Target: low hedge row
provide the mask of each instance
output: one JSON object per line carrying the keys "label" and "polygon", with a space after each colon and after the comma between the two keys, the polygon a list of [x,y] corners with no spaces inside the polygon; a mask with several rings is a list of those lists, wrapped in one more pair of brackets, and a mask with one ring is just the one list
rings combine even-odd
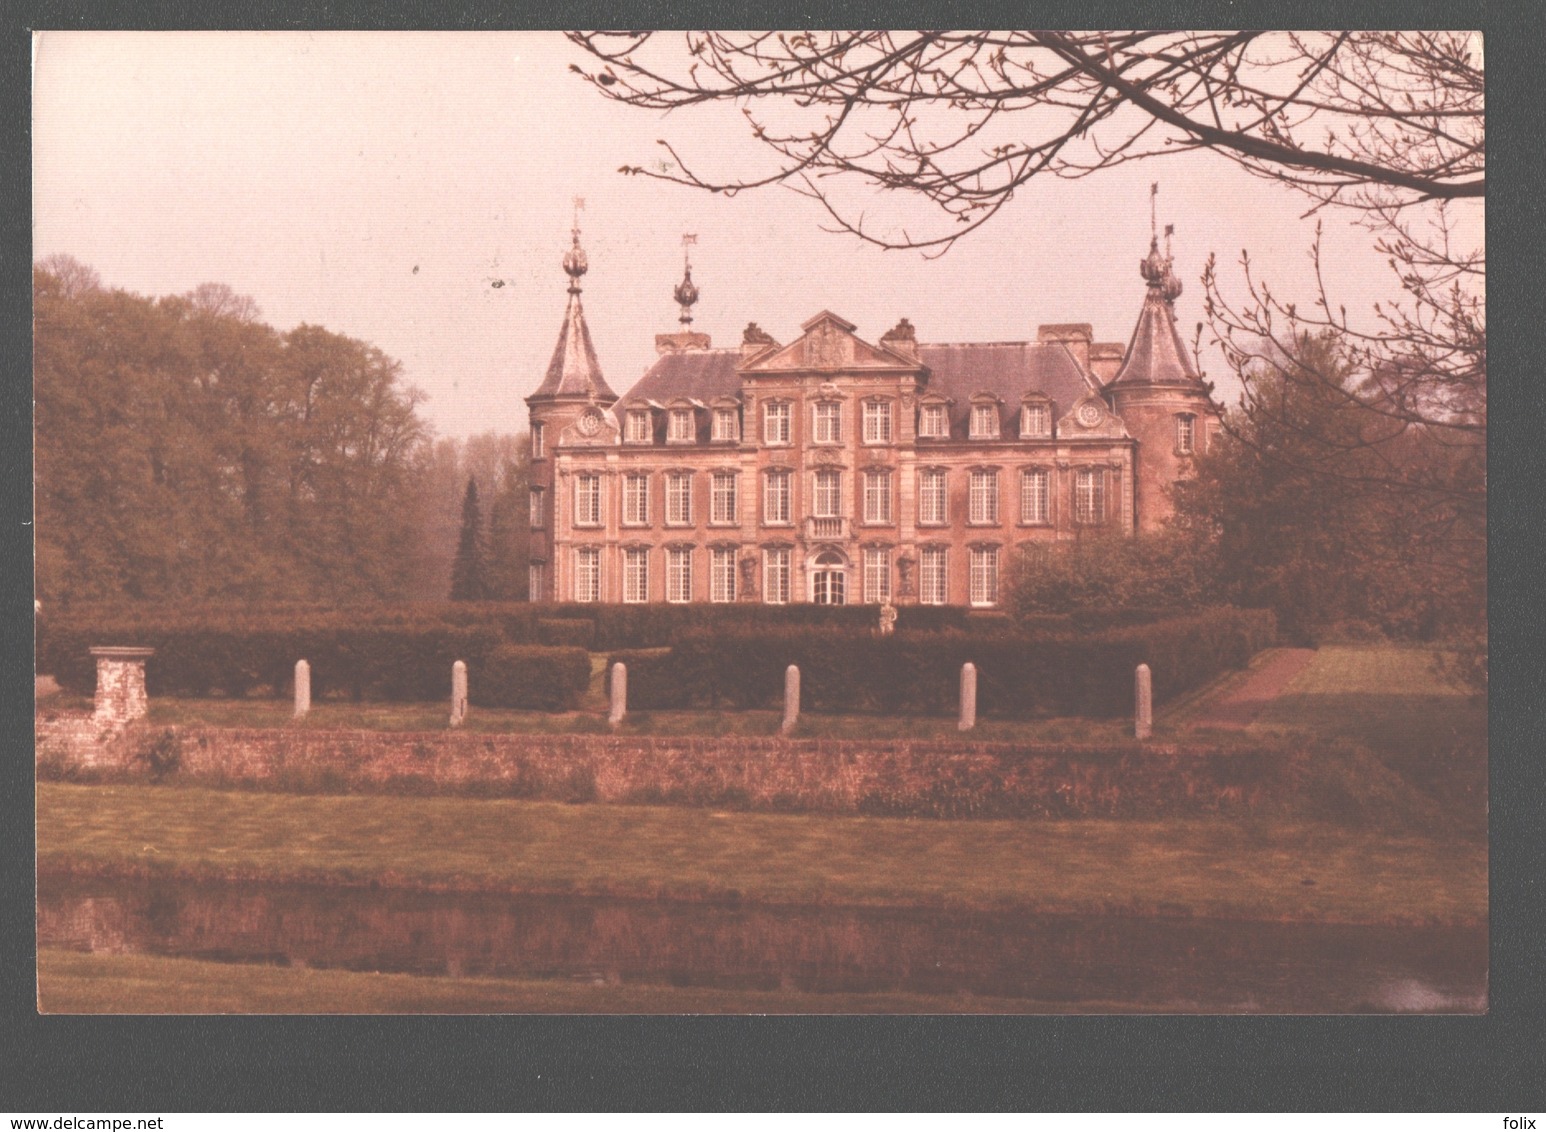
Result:
{"label": "low hedge row", "polygon": [[476,706],[552,711],[574,710],[590,684],[590,656],[584,648],[501,645],[490,652],[480,668],[469,671],[469,699]]}
{"label": "low hedge row", "polygon": [[886,638],[821,629],[683,634],[667,653],[618,652],[610,659],[628,662],[630,710],[710,707],[773,708],[781,702],[784,668],[793,663],[801,668],[802,706],[817,711],[949,712],[958,704],[960,667],[969,660],[978,668],[978,709],[981,714],[1015,717],[1042,715],[1120,716],[1132,711],[1133,668],[1141,662],[1151,665],[1155,702],[1170,699],[1248,661],[1253,654],[1271,643],[1276,629],[1270,612],[1217,609],[1143,625],[1086,633],[972,635],[959,632],[899,632]]}

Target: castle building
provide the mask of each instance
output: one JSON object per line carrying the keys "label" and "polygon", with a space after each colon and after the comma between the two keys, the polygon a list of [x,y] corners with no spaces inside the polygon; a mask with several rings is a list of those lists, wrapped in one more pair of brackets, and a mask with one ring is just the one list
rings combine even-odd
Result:
{"label": "castle building", "polygon": [[1155,237],[1139,267],[1146,289],[1129,345],[1095,342],[1088,323],[1040,325],[1035,342],[922,343],[905,317],[873,343],[831,310],[814,314],[787,345],[750,323],[738,348],[718,349],[690,324],[698,295],[689,264],[674,294],[681,308],[680,331],[657,336],[658,361],[620,398],[605,382],[586,323],[579,283],[589,267],[577,231],[563,261],[570,293],[557,346],[541,386],[528,397],[532,451],[530,598],[535,601],[606,602],[925,603],[994,607],[1016,546],[1101,530],[1128,533],[1157,529],[1173,512],[1171,492],[1219,428],[1219,414],[1178,333],[1173,305],[1182,288]]}

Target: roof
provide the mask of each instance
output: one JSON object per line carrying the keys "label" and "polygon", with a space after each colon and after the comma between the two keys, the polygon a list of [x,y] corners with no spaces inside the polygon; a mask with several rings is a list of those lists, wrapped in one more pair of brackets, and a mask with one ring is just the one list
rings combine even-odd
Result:
{"label": "roof", "polygon": [[664,404],[678,397],[696,398],[706,403],[717,397],[740,395],[740,381],[735,369],[741,356],[738,349],[697,350],[675,351],[661,355],[629,391],[626,400],[651,399]]}
{"label": "roof", "polygon": [[1006,423],[1019,409],[1020,401],[1029,393],[1038,392],[1050,398],[1061,411],[1067,411],[1079,399],[1093,390],[1070,351],[1060,343],[1005,342],[957,344],[919,344],[920,360],[932,371],[925,392],[942,395],[953,400],[950,412],[953,433],[965,432],[972,395],[987,392],[1002,400]]}
{"label": "roof", "polygon": [[604,379],[584,315],[578,287],[571,287],[570,296],[555,349],[543,382],[530,397],[584,397],[608,403],[616,400],[616,396]]}
{"label": "roof", "polygon": [[1173,303],[1183,290],[1180,281],[1174,276],[1169,258],[1161,258],[1156,238],[1151,240],[1150,255],[1140,262],[1140,273],[1147,282],[1145,298],[1123,363],[1110,385],[1161,384],[1200,384],[1200,378],[1189,357],[1176,325]]}

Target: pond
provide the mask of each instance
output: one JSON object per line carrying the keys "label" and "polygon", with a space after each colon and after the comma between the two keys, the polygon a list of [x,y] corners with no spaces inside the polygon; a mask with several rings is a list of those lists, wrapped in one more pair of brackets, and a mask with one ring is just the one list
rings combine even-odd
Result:
{"label": "pond", "polygon": [[901,992],[968,1000],[974,996],[1026,1000],[1027,1011],[1136,1009],[1210,1013],[1481,1012],[1486,1010],[1488,949],[1485,928],[1404,928],[843,908],[775,907],[264,885],[44,878],[39,881],[38,940],[40,947],[364,971],[833,993]]}

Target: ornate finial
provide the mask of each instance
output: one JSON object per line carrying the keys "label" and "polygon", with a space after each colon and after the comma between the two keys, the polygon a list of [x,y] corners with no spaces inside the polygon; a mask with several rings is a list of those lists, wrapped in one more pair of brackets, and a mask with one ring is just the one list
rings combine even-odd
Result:
{"label": "ornate finial", "polygon": [[580,244],[580,234],[578,214],[584,207],[584,199],[576,196],[573,200],[574,208],[574,217],[572,229],[572,245],[563,258],[563,269],[570,278],[569,293],[578,295],[580,291],[579,280],[588,270],[588,259]]}
{"label": "ornate finial", "polygon": [[1167,303],[1173,304],[1175,300],[1182,292],[1182,283],[1173,271],[1173,256],[1171,250],[1171,240],[1174,230],[1174,224],[1167,224],[1165,228],[1166,244],[1163,272],[1161,282],[1162,292]]}
{"label": "ornate finial", "polygon": [[684,251],[684,279],[674,290],[673,294],[681,309],[679,323],[686,328],[692,323],[691,307],[699,300],[699,291],[691,280],[690,253],[688,249],[698,241],[696,234],[684,233],[682,240]]}

